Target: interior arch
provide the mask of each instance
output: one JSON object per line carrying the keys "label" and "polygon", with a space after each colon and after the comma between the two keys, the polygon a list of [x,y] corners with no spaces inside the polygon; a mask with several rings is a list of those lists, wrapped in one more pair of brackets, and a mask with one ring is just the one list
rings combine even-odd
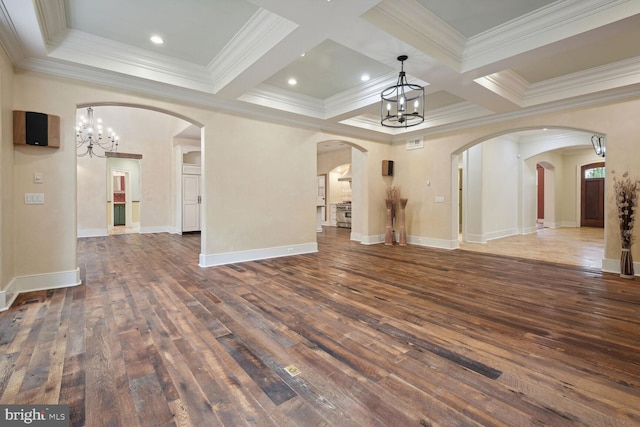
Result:
{"label": "interior arch", "polygon": [[[181,193],[178,180],[181,172],[180,158],[183,151],[202,150],[203,138],[202,125],[195,120],[170,110],[134,103],[95,102],[77,104],[78,115],[89,107],[94,109],[96,118],[101,117],[107,126],[113,127],[121,137],[118,152],[122,153],[142,155],[140,162],[140,200],[136,201],[140,210],[139,231],[145,233],[163,232],[180,233],[178,197]],[[113,166],[108,166],[109,159],[77,157],[76,161],[78,202],[77,209],[77,225],[79,237],[108,235],[107,224],[111,223],[109,216],[110,208],[105,209],[105,195],[108,204],[110,200],[109,195],[108,175]],[[177,145],[186,143],[191,146],[186,150],[177,150]],[[206,224],[201,222],[202,231],[206,230]],[[126,218],[131,219],[130,206]],[[196,138],[191,141],[186,138]]]}
{"label": "interior arch", "polygon": [[543,165],[545,176],[545,217],[543,226],[549,228],[578,227],[580,190],[576,183],[579,178],[579,165],[601,158],[596,155],[591,144],[591,135],[599,133],[591,130],[562,127],[521,128],[484,136],[469,143],[452,154],[452,181],[451,196],[459,203],[452,203],[452,223],[461,225],[452,228],[452,237],[459,240],[467,248],[472,244],[483,244],[493,240],[514,236],[522,236],[537,233],[539,226],[537,222],[537,185],[536,164]]}

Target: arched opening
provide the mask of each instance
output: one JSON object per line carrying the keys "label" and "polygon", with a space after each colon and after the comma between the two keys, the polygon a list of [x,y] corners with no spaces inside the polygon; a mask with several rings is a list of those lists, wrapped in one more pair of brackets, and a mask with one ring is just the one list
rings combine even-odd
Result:
{"label": "arched opening", "polygon": [[[135,104],[93,103],[77,106],[77,115],[85,114],[89,105],[93,110],[94,118],[100,118],[106,126],[112,127],[120,137],[116,153],[110,153],[108,158],[87,156],[77,157],[77,225],[78,237],[107,236],[117,228],[118,234],[128,232],[155,233],[161,232],[182,233],[182,190],[183,160],[185,153],[200,151],[203,143],[200,124],[179,114],[151,107]],[[124,227],[114,226],[116,218]],[[196,211],[203,209],[200,204]]]}
{"label": "arched opening", "polygon": [[[542,130],[520,129],[476,140],[455,153],[452,158],[452,197],[458,197],[458,204],[453,204],[452,223],[462,225],[454,227],[462,249],[488,251],[499,246],[499,242],[508,242],[512,239],[541,238],[554,233],[566,233],[560,241],[573,238],[575,245],[581,245],[580,228],[581,203],[580,169],[583,164],[603,159],[596,155],[591,144],[591,137],[595,132],[577,129],[555,128]],[[596,237],[590,236],[587,245],[595,241],[596,250],[590,251],[589,260],[567,259],[567,263],[581,263],[600,266],[604,252],[604,233],[600,232]],[[531,258],[550,256],[549,247],[529,242],[529,249],[517,255],[513,249],[507,254]],[[533,254],[537,247],[547,253]]]}
{"label": "arched opening", "polygon": [[325,231],[329,228],[342,228],[351,240],[358,240],[364,228],[365,219],[362,213],[365,212],[366,196],[364,191],[365,181],[365,175],[366,149],[347,141],[337,140],[328,140],[317,143],[317,168],[318,190],[319,197],[324,197],[324,205],[319,199],[317,208],[318,218],[318,232]]}

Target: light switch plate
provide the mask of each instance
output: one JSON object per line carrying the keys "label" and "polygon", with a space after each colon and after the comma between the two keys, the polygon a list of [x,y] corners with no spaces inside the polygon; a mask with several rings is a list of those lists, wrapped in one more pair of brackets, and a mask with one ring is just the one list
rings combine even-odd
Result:
{"label": "light switch plate", "polygon": [[445,201],[445,197],[443,196],[435,196],[435,203],[444,203]]}

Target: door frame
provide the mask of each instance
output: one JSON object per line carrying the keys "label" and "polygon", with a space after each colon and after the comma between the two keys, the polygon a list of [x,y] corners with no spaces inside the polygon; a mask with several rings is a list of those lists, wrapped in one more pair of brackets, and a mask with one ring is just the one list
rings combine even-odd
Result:
{"label": "door frame", "polygon": [[584,177],[585,170],[600,167],[606,167],[605,162],[592,162],[580,166],[579,172],[580,176],[579,185],[580,190],[579,205],[579,216],[578,221],[579,227],[593,227],[604,228],[604,195],[606,183],[604,178],[597,178],[602,180],[602,202],[600,206],[600,215],[602,220],[601,225],[583,225],[585,205],[585,192],[586,180]]}

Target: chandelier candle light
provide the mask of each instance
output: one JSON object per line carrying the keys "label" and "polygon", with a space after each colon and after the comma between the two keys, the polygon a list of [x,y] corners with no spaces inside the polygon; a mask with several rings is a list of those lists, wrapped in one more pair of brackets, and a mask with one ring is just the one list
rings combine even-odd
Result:
{"label": "chandelier candle light", "polygon": [[[107,128],[107,134],[103,141],[103,127],[101,119],[94,119],[93,110],[90,106],[87,110],[87,119],[82,115],[76,128],[77,144],[77,148],[79,151],[78,157],[83,157],[87,155],[90,157],[98,157],[105,158],[107,152],[113,152],[117,151],[119,138],[111,128]],[[100,153],[94,150],[99,147],[105,153]],[[86,148],[83,153],[80,149],[86,146]]]}
{"label": "chandelier candle light", "polygon": [[403,67],[403,63],[408,59],[407,55],[397,56],[397,60],[401,62],[401,70],[396,85],[387,88],[381,94],[381,125],[385,127],[400,128],[405,128],[423,123],[424,121],[424,88],[418,85],[408,83],[406,77]]}

